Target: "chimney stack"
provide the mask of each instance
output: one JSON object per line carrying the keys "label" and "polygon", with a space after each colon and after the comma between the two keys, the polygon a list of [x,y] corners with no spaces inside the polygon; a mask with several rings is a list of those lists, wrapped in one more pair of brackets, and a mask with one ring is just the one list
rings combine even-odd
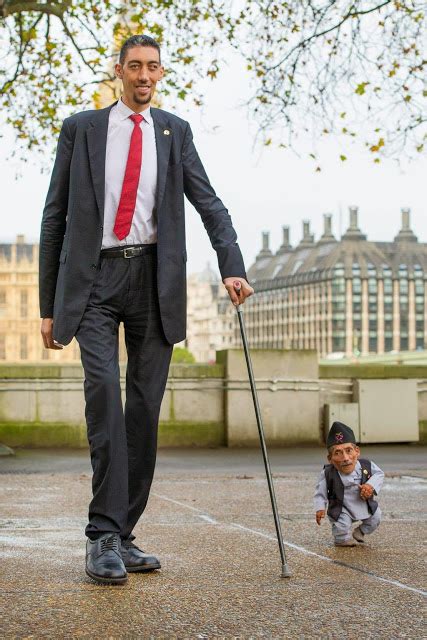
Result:
{"label": "chimney stack", "polygon": [[349,206],[350,218],[350,223],[349,227],[343,237],[344,240],[366,240],[366,236],[360,230],[358,226],[358,206]]}
{"label": "chimney stack", "polygon": [[312,246],[314,243],[314,238],[313,234],[310,233],[310,221],[304,219],[303,224],[303,237],[299,245],[300,247],[305,246]]}
{"label": "chimney stack", "polygon": [[412,230],[410,226],[410,208],[405,207],[401,209],[402,227],[398,234],[395,238],[395,241],[404,241],[417,242],[417,238]]}
{"label": "chimney stack", "polygon": [[290,230],[289,226],[283,226],[282,229],[282,244],[278,250],[276,255],[279,255],[286,252],[292,251],[292,247],[290,243]]}
{"label": "chimney stack", "polygon": [[272,256],[272,253],[269,247],[269,232],[262,232],[262,248],[258,255],[257,254],[257,259],[259,258]]}
{"label": "chimney stack", "polygon": [[324,214],[324,232],[319,241],[319,244],[325,244],[331,242],[337,242],[332,232],[332,214]]}
{"label": "chimney stack", "polygon": [[356,231],[358,231],[358,207],[354,206],[353,207],[349,207],[350,217],[350,229]]}
{"label": "chimney stack", "polygon": [[269,251],[269,232],[262,232],[262,250],[265,251]]}
{"label": "chimney stack", "polygon": [[410,230],[410,208],[403,208],[401,209],[402,217],[402,231],[405,231]]}
{"label": "chimney stack", "polygon": [[25,243],[25,235],[23,234],[18,234],[16,237],[16,244],[19,245],[24,245]]}

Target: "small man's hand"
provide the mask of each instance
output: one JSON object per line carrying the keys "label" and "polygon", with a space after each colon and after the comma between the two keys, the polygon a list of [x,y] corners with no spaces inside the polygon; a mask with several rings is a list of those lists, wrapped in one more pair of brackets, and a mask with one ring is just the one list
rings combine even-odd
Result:
{"label": "small man's hand", "polygon": [[373,495],[374,491],[374,489],[371,484],[366,483],[358,486],[360,486],[360,497],[365,500],[366,500],[370,499]]}
{"label": "small man's hand", "polygon": [[63,348],[63,346],[55,343],[53,339],[52,333],[53,329],[53,318],[43,318],[41,324],[41,333],[43,341],[45,348],[58,350]]}
{"label": "small man's hand", "polygon": [[316,522],[319,526],[321,524],[321,520],[325,517],[325,510],[317,510],[316,512],[315,519],[316,517]]}
{"label": "small man's hand", "polygon": [[[226,277],[223,281],[232,302],[235,306],[244,303],[245,299],[253,294],[254,290],[248,283],[244,278],[234,277]],[[239,292],[239,295],[236,291],[236,288]]]}

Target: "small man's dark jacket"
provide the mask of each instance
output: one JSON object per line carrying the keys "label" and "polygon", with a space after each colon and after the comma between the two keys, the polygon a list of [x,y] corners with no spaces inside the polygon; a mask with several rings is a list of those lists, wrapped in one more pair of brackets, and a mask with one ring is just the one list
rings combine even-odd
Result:
{"label": "small man's dark jacket", "polygon": [[[337,521],[342,511],[344,496],[344,486],[337,470],[332,464],[324,465],[324,470],[326,482],[328,499],[328,508],[327,513],[333,520]],[[362,477],[361,484],[366,483],[372,475],[371,462],[366,459],[359,459],[362,470]],[[367,500],[368,509],[372,516],[377,509],[378,503],[372,497]]]}

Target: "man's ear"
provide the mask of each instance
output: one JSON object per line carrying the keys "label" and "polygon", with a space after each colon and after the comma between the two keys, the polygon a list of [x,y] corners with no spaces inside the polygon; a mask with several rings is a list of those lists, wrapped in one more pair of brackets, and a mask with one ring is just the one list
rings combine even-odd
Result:
{"label": "man's ear", "polygon": [[356,444],[355,446],[355,450],[357,458],[361,457],[360,456],[360,449]]}
{"label": "man's ear", "polygon": [[123,77],[123,72],[121,64],[117,63],[114,68],[116,77],[120,79],[124,78]]}

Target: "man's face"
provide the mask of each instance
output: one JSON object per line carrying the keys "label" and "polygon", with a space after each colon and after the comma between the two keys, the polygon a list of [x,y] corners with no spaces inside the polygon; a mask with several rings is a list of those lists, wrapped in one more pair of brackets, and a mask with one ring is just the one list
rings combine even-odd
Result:
{"label": "man's face", "polygon": [[349,474],[353,472],[360,454],[360,449],[355,445],[347,442],[346,444],[334,445],[332,449],[328,454],[328,461],[340,472],[344,474]]}
{"label": "man's face", "polygon": [[135,111],[141,111],[144,107],[149,105],[154,94],[157,82],[163,77],[164,69],[160,63],[159,54],[156,48],[143,46],[136,46],[128,49],[123,64],[116,64],[115,69],[117,77],[121,79],[123,83],[123,97],[126,104]]}

